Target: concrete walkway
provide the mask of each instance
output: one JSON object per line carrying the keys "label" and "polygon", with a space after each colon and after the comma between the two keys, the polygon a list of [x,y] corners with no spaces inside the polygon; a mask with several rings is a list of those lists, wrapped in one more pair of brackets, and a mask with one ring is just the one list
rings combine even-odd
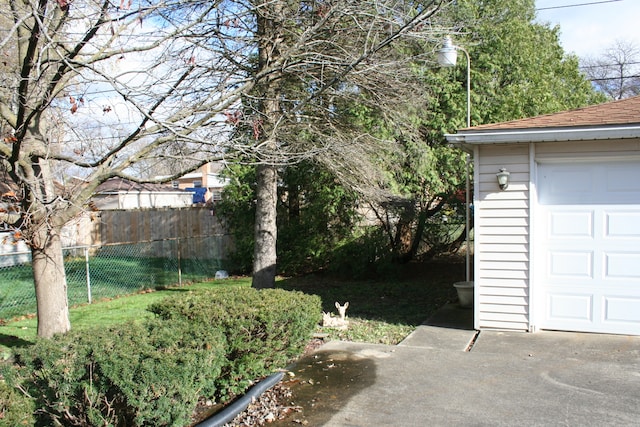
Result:
{"label": "concrete walkway", "polygon": [[[332,407],[325,416],[307,424],[335,427],[410,426],[440,426],[463,425],[486,426],[640,426],[640,337],[554,332],[524,333],[484,331],[478,334],[471,327],[471,311],[448,305],[426,324],[419,327],[398,346],[377,345],[332,341],[322,347],[320,352],[338,354],[369,363],[366,375],[343,379],[346,384],[365,380],[366,386]],[[464,351],[474,339],[472,351]]]}

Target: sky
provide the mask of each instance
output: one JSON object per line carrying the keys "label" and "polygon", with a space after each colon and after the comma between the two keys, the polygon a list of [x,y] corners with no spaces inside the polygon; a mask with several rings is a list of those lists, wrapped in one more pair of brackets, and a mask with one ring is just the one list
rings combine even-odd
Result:
{"label": "sky", "polygon": [[[573,53],[581,57],[589,56],[598,57],[617,40],[632,42],[640,48],[640,0],[536,0],[537,18],[538,22],[546,22],[560,26],[560,37],[562,45],[566,53]],[[572,7],[557,7],[566,5],[577,5]]]}

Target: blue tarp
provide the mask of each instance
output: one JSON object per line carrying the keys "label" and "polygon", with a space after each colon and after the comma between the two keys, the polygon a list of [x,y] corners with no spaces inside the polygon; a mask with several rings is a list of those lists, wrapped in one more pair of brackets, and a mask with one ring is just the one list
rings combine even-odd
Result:
{"label": "blue tarp", "polygon": [[196,188],[186,188],[186,191],[193,192],[193,204],[204,203],[205,203],[205,194],[208,190],[205,188],[200,187]]}

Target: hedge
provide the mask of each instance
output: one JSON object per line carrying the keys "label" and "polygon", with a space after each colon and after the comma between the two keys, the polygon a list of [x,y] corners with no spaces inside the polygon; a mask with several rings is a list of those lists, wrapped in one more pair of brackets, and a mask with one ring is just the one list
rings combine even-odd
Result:
{"label": "hedge", "polygon": [[321,318],[321,300],[318,296],[279,289],[266,289],[259,291],[252,288],[238,288],[234,290],[224,289],[209,290],[205,294],[195,293],[183,295],[177,298],[166,299],[151,306],[149,310],[158,315],[162,319],[169,321],[184,319],[193,322],[214,325],[222,330],[227,340],[227,364],[216,383],[220,396],[224,397],[242,392],[249,386],[254,379],[269,374],[274,368],[283,366],[301,353]]}
{"label": "hedge", "polygon": [[[3,375],[7,382],[0,389],[0,397],[7,396],[7,413],[15,413],[19,404],[23,409],[35,404],[35,424],[75,426],[100,425],[127,426],[184,426],[189,424],[199,398],[222,399],[242,392],[256,380],[282,367],[300,354],[320,319],[320,297],[276,289],[227,288],[207,291],[187,292],[166,299],[149,307],[157,316],[153,319],[105,328],[84,329],[46,340],[39,340],[32,346],[18,350],[15,365]],[[15,393],[18,387],[28,393],[32,401],[25,401],[23,395]],[[28,421],[21,420],[22,425],[31,425]]]}

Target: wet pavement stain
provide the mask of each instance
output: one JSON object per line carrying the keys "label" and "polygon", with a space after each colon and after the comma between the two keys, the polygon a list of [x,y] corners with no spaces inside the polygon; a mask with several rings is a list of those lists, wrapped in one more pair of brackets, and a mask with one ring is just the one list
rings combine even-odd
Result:
{"label": "wet pavement stain", "polygon": [[292,397],[284,404],[296,409],[289,414],[286,418],[270,423],[269,426],[280,426],[303,425],[312,427],[321,426],[330,420],[333,415],[341,408],[346,405],[350,398],[373,384],[375,380],[376,372],[375,362],[373,358],[342,351],[318,351],[299,360],[290,370],[296,376],[283,380],[291,389]]}

